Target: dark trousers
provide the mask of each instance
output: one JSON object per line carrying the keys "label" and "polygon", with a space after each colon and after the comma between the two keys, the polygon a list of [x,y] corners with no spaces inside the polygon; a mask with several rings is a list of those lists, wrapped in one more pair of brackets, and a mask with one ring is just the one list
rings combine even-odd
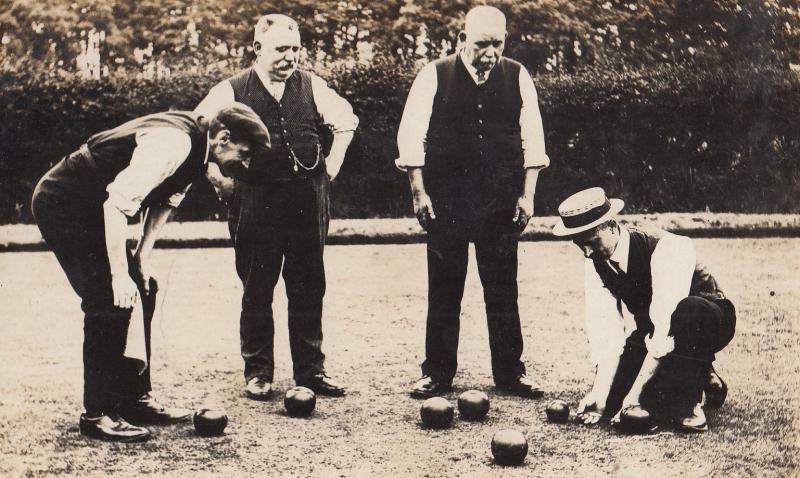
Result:
{"label": "dark trousers", "polygon": [[[149,365],[142,375],[137,374],[135,362],[123,357],[131,310],[118,308],[113,305],[110,268],[106,249],[102,205],[88,203],[67,195],[70,183],[76,182],[63,160],[47,173],[38,184],[33,195],[32,210],[43,237],[55,254],[71,285],[81,299],[81,306],[84,313],[84,338],[83,351],[84,373],[84,407],[89,414],[114,413],[120,406],[135,400],[151,390]],[[144,308],[146,348],[149,362],[150,350],[150,328],[155,305],[155,293],[145,297],[139,278],[134,277],[140,287]]]}
{"label": "dark trousers", "polygon": [[329,180],[325,172],[312,178],[277,182],[261,185],[238,182],[230,208],[229,224],[235,250],[237,272],[243,284],[242,310],[240,321],[241,352],[245,363],[244,374],[246,381],[257,376],[272,382],[274,371],[274,324],[272,306],[274,289],[282,270],[288,301],[288,325],[294,377],[298,382],[324,370],[324,355],[321,349],[322,337],[321,321],[325,281],[323,254],[329,223]]}
{"label": "dark trousers", "polygon": [[[523,344],[517,300],[518,236],[511,220],[513,212],[501,212],[488,222],[474,241],[478,270],[484,293],[494,380],[501,385],[512,381],[526,371],[521,359]],[[422,365],[422,373],[447,382],[452,381],[457,369],[457,354],[459,337],[461,302],[463,295],[468,262],[469,237],[462,234],[454,234],[441,228],[443,219],[437,219],[438,224],[429,227],[427,252],[428,270],[428,308],[426,332],[425,360]]]}
{"label": "dark trousers", "polygon": [[[675,349],[662,358],[653,377],[645,385],[642,391],[641,405],[655,415],[667,418],[679,418],[686,415],[700,400],[715,354],[724,348],[734,336],[736,320],[734,305],[727,299],[708,299],[696,296],[690,296],[680,301],[671,317],[670,335],[674,338]],[[635,381],[647,353],[644,343],[645,334],[637,330],[628,338],[607,401],[605,415],[610,418],[618,412],[625,397]]]}

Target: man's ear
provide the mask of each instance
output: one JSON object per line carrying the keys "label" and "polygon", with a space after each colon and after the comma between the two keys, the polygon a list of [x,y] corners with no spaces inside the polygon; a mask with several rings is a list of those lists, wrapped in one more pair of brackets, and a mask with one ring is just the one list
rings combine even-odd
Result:
{"label": "man's ear", "polygon": [[258,41],[254,41],[253,43],[253,47],[254,51],[256,54],[257,55],[259,54],[262,46],[260,42]]}
{"label": "man's ear", "polygon": [[463,43],[466,41],[466,35],[465,31],[461,30],[458,34],[457,36],[459,41]]}
{"label": "man's ear", "polygon": [[230,130],[226,129],[222,129],[215,134],[214,139],[219,144],[223,145],[227,144],[230,140],[230,136],[231,136]]}

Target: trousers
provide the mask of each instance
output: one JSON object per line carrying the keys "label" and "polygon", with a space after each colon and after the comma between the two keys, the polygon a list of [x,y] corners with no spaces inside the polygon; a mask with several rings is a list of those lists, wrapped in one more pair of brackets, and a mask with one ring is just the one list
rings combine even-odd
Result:
{"label": "trousers", "polygon": [[[662,358],[653,377],[646,383],[642,391],[641,405],[655,415],[670,418],[679,418],[684,416],[700,401],[715,354],[728,345],[735,333],[736,317],[734,305],[727,299],[709,299],[697,296],[690,296],[680,301],[672,315],[669,334],[674,338],[674,349]],[[627,340],[608,397],[604,414],[608,418],[613,417],[620,409],[623,401],[633,384],[647,354],[644,341],[646,333],[636,330]]]}
{"label": "trousers", "polygon": [[229,209],[229,226],[234,245],[237,271],[243,285],[240,324],[240,342],[246,382],[256,376],[272,382],[274,373],[274,319],[272,307],[274,289],[282,272],[287,295],[289,338],[295,381],[302,381],[324,370],[324,355],[321,348],[323,337],[321,323],[324,293],[326,289],[323,255],[329,223],[329,180],[325,172],[310,178],[259,184],[237,183]]}
{"label": "trousers", "polygon": [[[102,204],[84,201],[79,197],[69,195],[70,186],[79,182],[72,173],[63,159],[41,179],[34,191],[32,202],[32,211],[43,238],[54,253],[70,284],[81,299],[81,307],[84,314],[84,337],[83,348],[84,382],[83,401],[87,414],[113,414],[122,406],[134,401],[151,390],[150,365],[139,375],[134,361],[123,357],[131,310],[114,307],[109,262],[106,249]],[[143,300],[146,348],[149,363],[151,348],[151,324],[155,307],[156,293],[144,294],[142,280],[132,274]],[[152,291],[158,287],[151,283]]]}
{"label": "trousers", "polygon": [[[492,370],[495,383],[500,385],[512,382],[526,372],[521,359],[523,343],[517,299],[518,295],[517,273],[518,265],[518,234],[512,221],[513,211],[502,211],[491,216],[474,240],[478,270],[483,289],[489,336]],[[428,232],[427,258],[428,270],[428,307],[426,327],[425,359],[421,366],[423,375],[428,375],[444,382],[451,382],[457,370],[457,355],[459,338],[461,303],[463,297],[468,261],[469,236],[453,233],[442,226],[432,225]]]}

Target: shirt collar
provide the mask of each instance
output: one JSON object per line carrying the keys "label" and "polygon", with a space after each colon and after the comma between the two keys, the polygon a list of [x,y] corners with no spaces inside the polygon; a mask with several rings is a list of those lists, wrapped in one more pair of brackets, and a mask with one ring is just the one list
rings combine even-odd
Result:
{"label": "shirt collar", "polygon": [[285,81],[281,81],[277,82],[271,80],[267,74],[261,72],[259,68],[254,68],[254,70],[259,79],[268,91],[276,100],[280,100],[282,95],[285,88]]}
{"label": "shirt collar", "polygon": [[[481,84],[479,81],[476,68],[464,58],[463,51],[458,55],[470,76],[476,84]],[[483,82],[486,82],[492,70],[489,70],[486,74],[485,78],[484,78]]]}
{"label": "shirt collar", "polygon": [[627,272],[628,266],[630,246],[630,232],[623,226],[619,226],[619,239],[616,247],[610,258],[610,260],[614,261],[619,264],[620,269],[624,272]]}
{"label": "shirt collar", "polygon": [[206,165],[208,164],[210,151],[210,131],[207,131],[206,149],[203,164]]}

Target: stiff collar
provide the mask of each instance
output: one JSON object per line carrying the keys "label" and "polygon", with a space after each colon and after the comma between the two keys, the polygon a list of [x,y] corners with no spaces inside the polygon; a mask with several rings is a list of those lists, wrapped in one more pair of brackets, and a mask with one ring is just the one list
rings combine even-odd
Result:
{"label": "stiff collar", "polygon": [[263,85],[274,99],[279,102],[282,98],[285,89],[286,81],[280,81],[276,82],[271,80],[267,74],[262,73],[258,67],[254,67],[253,69]]}
{"label": "stiff collar", "polygon": [[462,50],[458,55],[462,63],[465,67],[471,78],[472,78],[476,85],[484,84],[488,79],[494,68],[493,68],[487,72],[483,82],[479,81],[476,68],[464,58]]}
{"label": "stiff collar", "polygon": [[619,264],[619,268],[624,272],[627,273],[628,268],[630,245],[630,234],[626,227],[620,225],[619,228],[620,231],[619,236],[620,236],[616,247],[610,258],[611,261],[614,261]]}

